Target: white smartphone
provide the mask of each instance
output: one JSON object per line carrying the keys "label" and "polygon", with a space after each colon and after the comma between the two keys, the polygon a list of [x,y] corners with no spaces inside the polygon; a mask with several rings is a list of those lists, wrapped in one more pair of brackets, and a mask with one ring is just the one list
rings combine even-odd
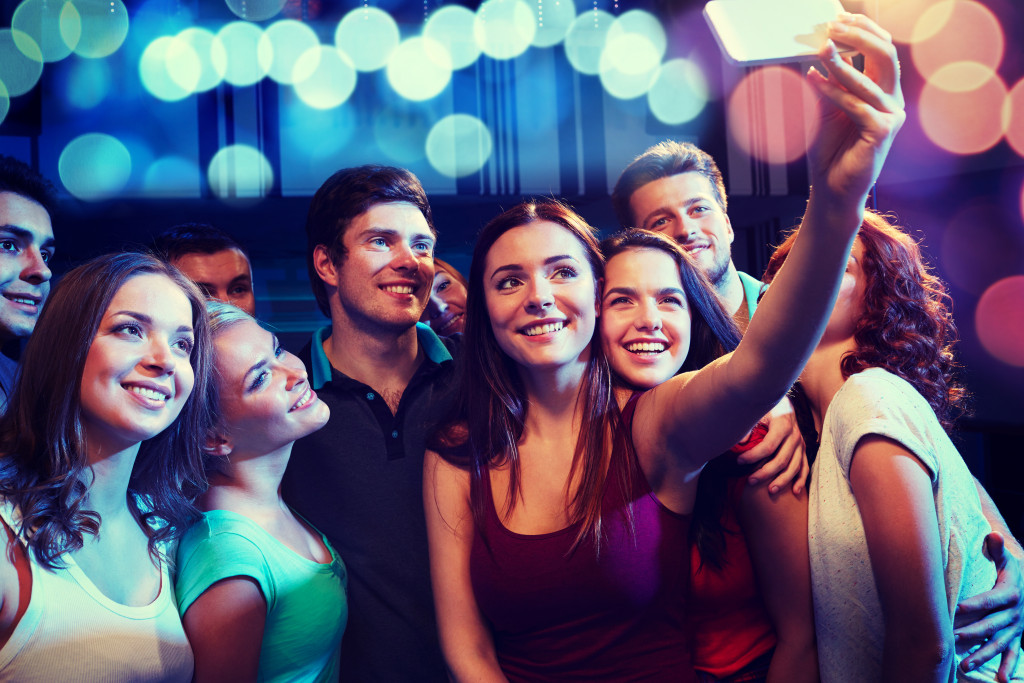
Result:
{"label": "white smartphone", "polygon": [[704,7],[704,15],[727,60],[736,65],[751,66],[775,63],[809,61],[815,59],[818,51],[827,38],[826,25],[845,10],[839,0],[712,0]]}

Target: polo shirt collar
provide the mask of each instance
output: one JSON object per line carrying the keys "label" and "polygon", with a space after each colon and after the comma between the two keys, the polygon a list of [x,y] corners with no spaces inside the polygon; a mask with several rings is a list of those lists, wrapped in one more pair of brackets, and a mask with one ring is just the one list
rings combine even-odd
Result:
{"label": "polo shirt collar", "polygon": [[[310,361],[312,373],[312,388],[319,391],[327,381],[331,380],[332,374],[332,368],[323,348],[323,343],[331,334],[331,325],[327,325],[313,332]],[[430,327],[423,323],[417,323],[416,327],[418,342],[428,359],[436,364],[452,360],[452,356],[442,341]]]}

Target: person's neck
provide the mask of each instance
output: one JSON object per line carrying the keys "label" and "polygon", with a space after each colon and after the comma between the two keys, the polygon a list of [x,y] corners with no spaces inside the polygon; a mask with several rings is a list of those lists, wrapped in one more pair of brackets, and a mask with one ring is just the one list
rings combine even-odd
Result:
{"label": "person's neck", "polygon": [[331,335],[323,344],[325,354],[333,367],[353,379],[381,391],[392,390],[403,391],[422,361],[422,353],[415,325],[399,331],[381,328],[369,329],[360,327],[336,313],[332,320]]}
{"label": "person's neck", "polygon": [[197,506],[202,510],[225,509],[241,513],[251,517],[272,516],[285,507],[280,494],[281,481],[290,458],[293,442],[269,453],[232,452],[219,471],[211,472],[209,477],[210,487],[197,501]]}
{"label": "person's neck", "polygon": [[724,275],[714,284],[715,290],[727,311],[733,318],[742,313],[743,318],[749,320],[745,295],[742,282],[731,260]]}
{"label": "person's neck", "polygon": [[842,374],[840,363],[844,356],[856,348],[852,339],[843,339],[832,342],[823,340],[811,356],[800,375],[800,382],[809,401],[814,420],[816,431],[821,434],[823,419],[834,396],[846,381]]}
{"label": "person's neck", "polygon": [[528,433],[549,435],[563,433],[566,425],[575,425],[578,403],[583,385],[589,354],[584,352],[578,360],[570,364],[554,368],[536,368],[528,369],[520,368],[520,375],[523,380],[529,408],[527,414],[524,436]]}
{"label": "person's neck", "polygon": [[90,449],[89,466],[82,472],[82,480],[88,487],[83,503],[84,507],[99,514],[106,521],[111,521],[129,512],[127,501],[128,486],[140,446],[139,442],[128,447],[117,450],[97,446]]}

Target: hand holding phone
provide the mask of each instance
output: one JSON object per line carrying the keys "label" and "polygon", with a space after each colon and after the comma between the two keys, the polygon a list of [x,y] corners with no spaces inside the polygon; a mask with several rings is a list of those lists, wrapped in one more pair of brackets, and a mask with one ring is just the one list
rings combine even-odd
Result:
{"label": "hand holding phone", "polygon": [[739,66],[755,66],[765,64],[816,60],[818,51],[828,37],[826,29],[828,22],[835,20],[844,9],[838,0],[712,0],[705,5],[704,14],[727,60]]}

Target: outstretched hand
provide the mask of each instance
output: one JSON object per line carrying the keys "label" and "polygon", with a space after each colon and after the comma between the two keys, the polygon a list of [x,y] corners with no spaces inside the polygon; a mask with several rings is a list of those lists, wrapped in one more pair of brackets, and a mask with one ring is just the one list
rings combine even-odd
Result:
{"label": "outstretched hand", "polygon": [[[891,35],[865,16],[845,13],[829,25],[829,39],[818,54],[828,77],[813,67],[808,71],[808,80],[821,96],[823,114],[819,134],[809,153],[814,192],[841,206],[861,208],[880,171],[893,139],[905,120],[904,100],[900,84],[899,63]],[[835,41],[852,48],[864,56],[864,73],[854,68],[850,58],[839,53]]]}

